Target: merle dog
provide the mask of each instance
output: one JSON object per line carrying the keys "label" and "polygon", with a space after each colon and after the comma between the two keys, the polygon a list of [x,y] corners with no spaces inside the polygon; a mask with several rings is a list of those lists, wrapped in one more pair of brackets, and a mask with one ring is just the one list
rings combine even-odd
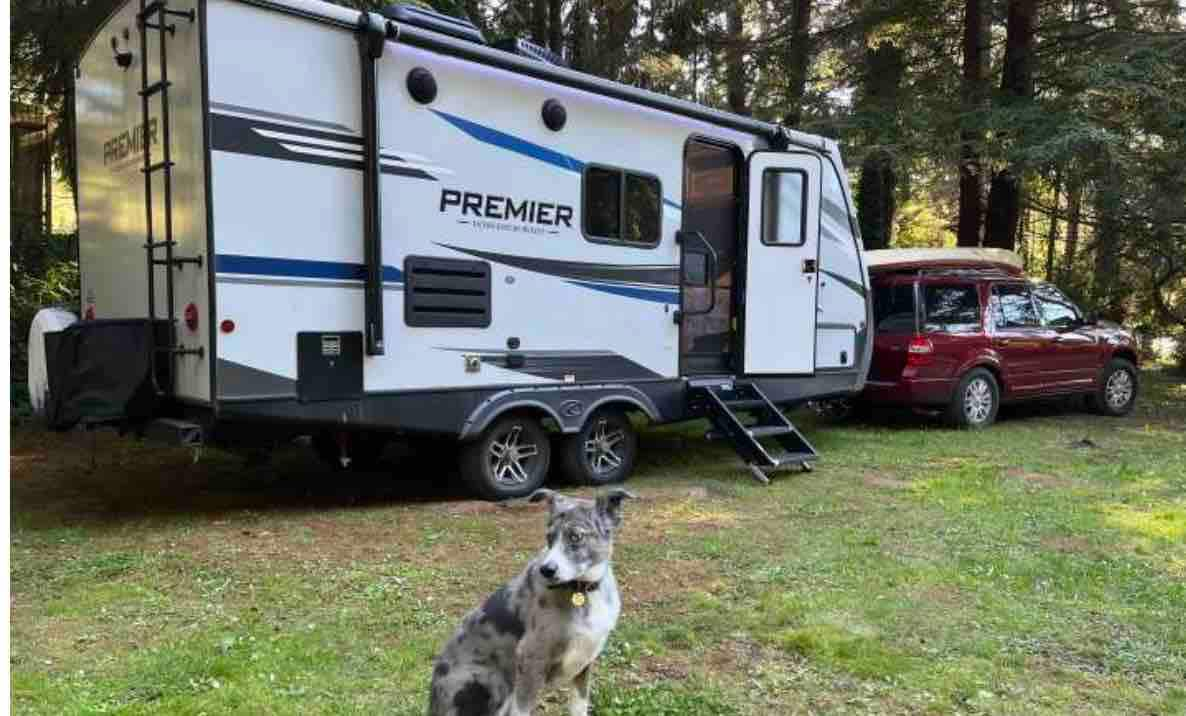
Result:
{"label": "merle dog", "polygon": [[489,596],[482,606],[468,614],[437,660],[433,671],[429,716],[528,716],[532,712],[544,687],[571,684],[570,715],[585,716],[588,711],[592,667],[617,621],[621,601],[610,564],[614,535],[621,522],[621,501],[633,494],[617,488],[593,500],[567,497],[543,488],[530,495],[531,502],[548,500],[547,544],[518,576]]}

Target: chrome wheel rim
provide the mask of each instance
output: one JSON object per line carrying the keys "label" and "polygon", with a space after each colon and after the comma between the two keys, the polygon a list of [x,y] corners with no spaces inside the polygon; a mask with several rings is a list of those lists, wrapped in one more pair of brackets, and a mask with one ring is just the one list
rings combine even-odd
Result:
{"label": "chrome wheel rim", "polygon": [[625,439],[625,432],[622,428],[614,429],[610,425],[608,419],[602,418],[597,421],[584,445],[584,449],[586,461],[590,468],[595,474],[602,475],[609,473],[617,469],[622,465],[623,459],[620,449]]}
{"label": "chrome wheel rim", "polygon": [[1109,377],[1105,387],[1105,397],[1110,407],[1114,409],[1120,409],[1126,406],[1133,396],[1133,381],[1131,375],[1125,370],[1121,369],[1112,373]]}
{"label": "chrome wheel rim", "polygon": [[992,390],[987,381],[983,378],[978,377],[969,382],[965,390],[964,399],[964,411],[969,423],[980,424],[986,422],[992,410],[993,399]]}
{"label": "chrome wheel rim", "polygon": [[495,481],[502,485],[517,486],[529,481],[530,469],[539,451],[539,446],[532,442],[522,442],[522,425],[514,425],[506,432],[491,441],[487,457],[490,469]]}

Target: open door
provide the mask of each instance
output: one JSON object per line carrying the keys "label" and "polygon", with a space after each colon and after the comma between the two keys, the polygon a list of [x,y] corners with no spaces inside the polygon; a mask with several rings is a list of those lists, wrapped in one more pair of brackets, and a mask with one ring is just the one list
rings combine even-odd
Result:
{"label": "open door", "polygon": [[754,152],[749,159],[748,223],[744,315],[744,342],[743,361],[745,374],[813,374],[815,370],[815,340],[817,307],[819,220],[822,162],[818,155],[808,153]]}

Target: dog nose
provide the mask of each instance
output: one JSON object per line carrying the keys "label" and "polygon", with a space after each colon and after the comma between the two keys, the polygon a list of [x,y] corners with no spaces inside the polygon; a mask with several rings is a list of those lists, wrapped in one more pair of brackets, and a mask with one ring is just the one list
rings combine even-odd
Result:
{"label": "dog nose", "polygon": [[551,580],[556,576],[557,570],[556,565],[549,563],[540,566],[539,571],[544,578]]}

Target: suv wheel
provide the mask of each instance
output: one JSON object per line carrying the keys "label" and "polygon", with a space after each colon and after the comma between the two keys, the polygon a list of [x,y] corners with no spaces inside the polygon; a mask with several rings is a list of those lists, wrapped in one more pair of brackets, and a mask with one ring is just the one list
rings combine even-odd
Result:
{"label": "suv wheel", "polygon": [[624,412],[610,408],[595,411],[578,433],[564,436],[561,441],[560,466],[566,479],[577,484],[597,486],[620,482],[626,479],[632,470],[638,453],[638,435],[629,418]]}
{"label": "suv wheel", "polygon": [[1138,374],[1134,365],[1126,359],[1117,358],[1110,361],[1102,372],[1095,393],[1088,395],[1088,406],[1093,412],[1116,417],[1128,414],[1134,406],[1138,391]]}
{"label": "suv wheel", "polygon": [[977,368],[966,373],[960,381],[947,410],[947,419],[955,427],[974,429],[984,428],[995,422],[1000,402],[1000,388],[994,376],[987,369]]}
{"label": "suv wheel", "polygon": [[542,485],[547,477],[551,452],[549,437],[537,418],[521,413],[501,417],[485,430],[479,438],[462,446],[460,464],[462,477],[475,493],[487,500],[503,500],[528,496]]}

